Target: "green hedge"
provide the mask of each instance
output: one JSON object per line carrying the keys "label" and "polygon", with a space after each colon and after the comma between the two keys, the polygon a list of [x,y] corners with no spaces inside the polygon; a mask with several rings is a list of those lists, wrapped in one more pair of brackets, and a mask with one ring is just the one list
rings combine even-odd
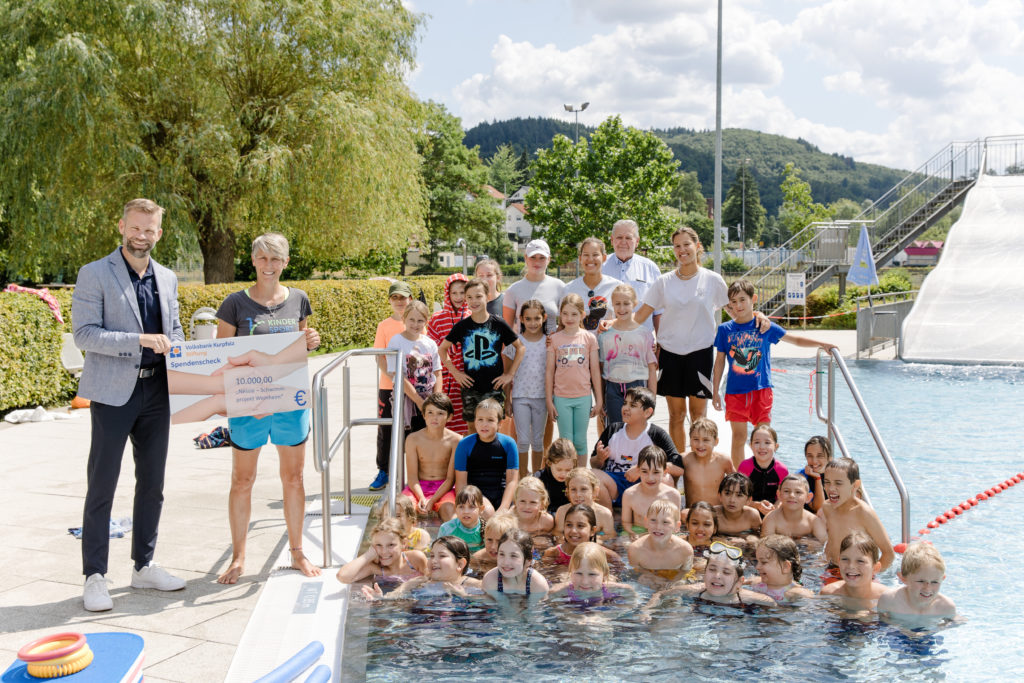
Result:
{"label": "green hedge", "polygon": [[64,332],[70,332],[71,292],[68,288],[51,291],[60,304],[64,325],[57,322],[47,304],[33,294],[0,292],[0,391],[0,414],[16,408],[63,403],[73,397],[77,388],[77,382],[62,366],[60,358]]}
{"label": "green hedge", "polygon": [[[62,332],[71,332],[71,289],[60,289],[52,292],[60,303],[65,323],[62,327],[54,318],[45,302],[30,294],[0,293],[0,413],[17,408],[39,405],[55,405],[68,401],[77,391],[77,382],[61,365]],[[388,280],[317,280],[286,283],[307,292],[314,312],[308,322],[320,332],[324,351],[331,351],[346,347],[372,346],[377,323],[392,313],[387,300]],[[248,283],[209,285],[179,285],[180,318],[187,337],[192,314],[200,307],[207,306],[216,309],[227,295],[246,287]],[[412,285],[416,295],[421,289],[431,312],[435,302],[441,302],[445,277],[409,277],[404,279]]]}

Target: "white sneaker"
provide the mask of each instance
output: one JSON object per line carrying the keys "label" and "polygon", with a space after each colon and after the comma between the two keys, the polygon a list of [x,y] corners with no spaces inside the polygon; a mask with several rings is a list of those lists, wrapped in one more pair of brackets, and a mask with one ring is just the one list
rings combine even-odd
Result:
{"label": "white sneaker", "polygon": [[185,588],[186,583],[183,579],[174,576],[152,561],[140,570],[133,569],[131,583],[132,588],[150,588],[163,591],[177,591]]}
{"label": "white sneaker", "polygon": [[84,608],[88,611],[95,612],[111,610],[113,605],[107,586],[107,581],[104,575],[97,573],[88,576],[85,582],[83,594]]}

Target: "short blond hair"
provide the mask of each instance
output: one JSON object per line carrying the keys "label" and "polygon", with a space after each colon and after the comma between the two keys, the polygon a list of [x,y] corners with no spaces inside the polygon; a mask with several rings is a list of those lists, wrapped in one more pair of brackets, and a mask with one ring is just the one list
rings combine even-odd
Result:
{"label": "short blond hair", "polygon": [[648,519],[661,513],[668,512],[676,522],[680,521],[680,507],[673,502],[663,499],[657,499],[651,503],[646,513]]}
{"label": "short blond hair", "polygon": [[566,482],[567,484],[576,478],[586,479],[595,493],[597,492],[600,486],[600,482],[595,474],[590,468],[582,467],[576,467],[569,472],[566,478]]}
{"label": "short blond hair", "polygon": [[926,567],[936,568],[944,574],[946,570],[944,561],[940,553],[933,545],[922,542],[916,542],[909,545],[903,555],[901,563],[900,573],[905,577],[909,576]]}
{"label": "short blond hair", "polygon": [[129,212],[136,211],[148,214],[156,214],[162,220],[164,209],[152,200],[144,198],[136,198],[126,203],[123,208],[122,215],[122,221],[125,221]]}
{"label": "short blond hair", "polygon": [[550,502],[550,497],[546,488],[541,480],[533,476],[527,476],[520,480],[516,488],[513,501],[517,500],[521,490],[528,490],[538,494],[541,498],[542,512],[547,510]]}
{"label": "short blond hair", "polygon": [[691,436],[697,432],[702,432],[717,440],[719,435],[717,424],[712,420],[705,417],[692,421],[689,433]]}
{"label": "short blond hair", "polygon": [[265,253],[283,260],[287,260],[289,256],[289,242],[284,236],[278,233],[271,232],[260,235],[253,240],[251,250],[251,255],[255,256],[259,253]]}
{"label": "short blond hair", "polygon": [[510,513],[494,514],[486,523],[483,532],[485,534],[492,534],[496,533],[498,539],[507,532],[514,529],[518,529],[518,519],[514,514]]}
{"label": "short blond hair", "polygon": [[608,579],[610,572],[606,553],[603,548],[596,543],[588,541],[580,544],[575,549],[571,557],[569,564],[569,570],[570,574],[578,569],[585,559],[593,566],[601,571],[605,579]]}

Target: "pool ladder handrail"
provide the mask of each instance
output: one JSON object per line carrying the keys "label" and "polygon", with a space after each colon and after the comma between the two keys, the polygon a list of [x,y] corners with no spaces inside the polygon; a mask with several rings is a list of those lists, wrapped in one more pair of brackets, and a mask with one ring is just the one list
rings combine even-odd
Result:
{"label": "pool ladder handrail", "polygon": [[[394,516],[401,475],[401,449],[404,438],[404,398],[402,382],[395,382],[392,397],[394,415],[390,418],[351,418],[350,407],[350,391],[351,385],[349,359],[358,356],[394,356],[396,361],[395,368],[402,368],[405,364],[405,351],[399,350],[372,348],[347,350],[314,375],[312,382],[312,420],[314,463],[317,471],[321,474],[322,508],[323,569],[332,565],[330,464],[339,447],[343,446],[344,514],[352,515],[351,474],[351,431],[353,427],[365,425],[378,426],[391,424],[392,428],[389,463],[388,498],[389,515]],[[342,364],[342,428],[338,435],[329,445],[328,400],[325,377]]]}
{"label": "pool ladder handrail", "polygon": [[[815,381],[816,411],[818,419],[826,424],[830,447],[837,444],[844,457],[851,457],[848,449],[835,421],[835,376],[834,369],[838,368],[846,383],[899,493],[901,503],[902,543],[910,542],[910,502],[909,495],[893,461],[839,350],[834,348],[829,351],[818,349],[816,356]],[[827,373],[828,379],[827,414],[822,412],[822,361],[826,355],[828,359]],[[865,501],[871,504],[865,492]]]}

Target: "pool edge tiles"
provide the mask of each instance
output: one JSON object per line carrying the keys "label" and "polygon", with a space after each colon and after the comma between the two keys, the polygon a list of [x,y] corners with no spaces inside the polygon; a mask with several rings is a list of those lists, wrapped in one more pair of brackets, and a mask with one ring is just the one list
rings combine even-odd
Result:
{"label": "pool edge tiles", "polygon": [[[339,515],[340,503],[332,506],[332,567],[324,569],[319,577],[306,577],[296,571],[286,568],[290,562],[288,548],[284,547],[261,593],[240,640],[225,679],[225,683],[250,683],[274,670],[313,641],[321,641],[325,652],[318,661],[331,667],[333,680],[339,680],[345,621],[349,598],[349,588],[338,583],[335,576],[337,566],[352,559],[357,553],[368,518],[369,508],[353,505],[353,515]],[[319,497],[309,505],[304,521],[303,541],[307,556],[315,563],[322,561],[321,516],[308,514],[313,508],[319,513]]]}

